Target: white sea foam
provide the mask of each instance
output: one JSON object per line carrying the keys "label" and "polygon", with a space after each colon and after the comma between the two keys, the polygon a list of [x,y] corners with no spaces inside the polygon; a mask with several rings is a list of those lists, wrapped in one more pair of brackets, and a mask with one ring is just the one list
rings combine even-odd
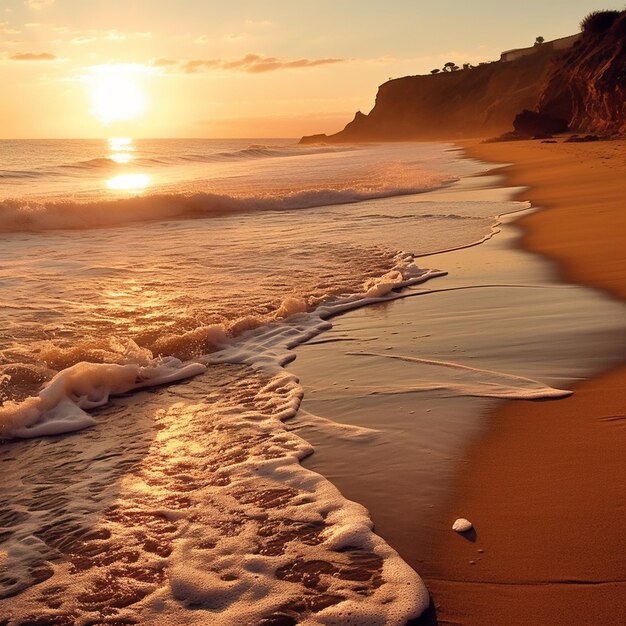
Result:
{"label": "white sea foam", "polygon": [[[299,461],[313,451],[307,443],[285,429],[281,422],[295,415],[303,394],[297,379],[279,366],[290,359],[287,347],[325,327],[326,323],[303,313],[261,333],[252,331],[253,344],[243,336],[226,349],[230,356],[214,354],[207,376],[201,376],[172,395],[169,404],[157,395],[141,411],[155,412],[156,430],[134,454],[118,455],[115,445],[133,438],[137,425],[128,419],[137,409],[105,411],[106,429],[101,430],[102,443],[98,443],[98,428],[64,441],[66,450],[47,454],[40,478],[32,478],[44,448],[31,448],[31,477],[26,481],[24,464],[3,488],[23,517],[5,545],[11,580],[4,581],[12,598],[0,604],[0,614],[15,626],[36,615],[53,623],[87,623],[100,615],[112,620],[150,624],[363,624],[400,625],[420,614],[428,604],[428,595],[421,580],[382,539],[374,535],[366,509],[346,499],[321,476],[303,468]],[[56,481],[42,491],[40,482],[75,467],[68,484]],[[255,366],[218,364],[218,360],[247,360]],[[0,514],[0,520],[14,513],[11,507]],[[76,463],[73,447],[82,451]],[[115,472],[124,477],[116,486]]]}
{"label": "white sea foam", "polygon": [[[57,373],[38,394],[19,401],[6,402],[0,409],[0,438],[35,437],[76,431],[93,425],[95,421],[84,410],[105,405],[110,396],[148,387],[176,382],[204,372],[205,366],[199,362],[185,363],[174,357],[151,359],[149,351],[136,349],[131,355],[139,354],[141,361],[121,364],[79,362]],[[301,298],[286,298],[272,316],[273,320],[265,327],[258,321],[247,319],[237,321],[235,327],[230,328],[231,334],[242,338],[229,344],[223,327],[208,326],[196,329],[168,341],[168,346],[171,350],[174,343],[200,344],[214,347],[219,344],[218,362],[243,363],[275,372],[283,363],[275,359],[274,344],[278,341],[278,349],[291,348],[319,333],[326,326],[322,320],[355,307],[395,297],[392,290],[439,276],[442,272],[421,269],[411,263],[401,270],[393,270],[376,279],[367,279],[363,292],[336,299],[307,315],[307,303]],[[302,324],[299,334],[290,338],[288,345],[283,345],[281,320],[292,317],[302,313]],[[210,357],[204,357],[204,362],[211,362]]]}
{"label": "white sea foam", "polygon": [[20,403],[10,402],[0,408],[0,438],[14,437],[23,438],[53,435],[76,431],[94,425],[96,421],[84,410],[102,406],[107,403],[110,397],[149,387],[177,382],[204,372],[207,368],[199,363],[183,364],[180,360],[171,357],[156,360],[146,366],[131,364],[122,365],[106,363],[92,363],[80,362],[60,372],[46,384],[37,396],[29,398]]}

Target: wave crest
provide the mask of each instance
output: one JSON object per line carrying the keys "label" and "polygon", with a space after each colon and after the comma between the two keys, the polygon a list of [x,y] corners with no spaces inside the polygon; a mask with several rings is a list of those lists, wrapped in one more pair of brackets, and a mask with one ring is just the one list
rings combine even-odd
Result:
{"label": "wave crest", "polygon": [[450,183],[455,179],[435,176],[417,186],[397,187],[367,190],[349,188],[340,190],[328,189],[303,190],[279,195],[241,196],[203,192],[189,193],[162,193],[139,196],[83,202],[72,200],[7,199],[0,202],[0,232],[13,232],[93,228],[145,221],[184,218],[203,218],[237,213],[276,210],[290,210],[351,203],[372,199],[422,193]]}

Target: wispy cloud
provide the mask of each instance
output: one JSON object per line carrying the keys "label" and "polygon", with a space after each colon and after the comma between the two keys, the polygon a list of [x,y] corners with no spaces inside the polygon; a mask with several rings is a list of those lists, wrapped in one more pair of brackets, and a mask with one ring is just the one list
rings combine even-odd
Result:
{"label": "wispy cloud", "polygon": [[210,43],[218,40],[223,41],[230,42],[241,41],[248,36],[244,31],[239,33],[228,33],[220,37],[212,37],[208,35],[202,35],[197,37],[193,39],[193,43],[202,45]]}
{"label": "wispy cloud", "polygon": [[219,68],[221,62],[217,59],[198,59],[186,62],[181,65],[182,70],[187,73],[194,73],[205,70]]}
{"label": "wispy cloud", "polygon": [[[72,29],[65,26],[51,26],[51,31],[63,37],[62,41],[74,45],[79,45],[102,41],[109,43],[114,43],[121,42],[135,38],[145,39],[152,36],[152,32],[146,31],[123,32],[116,29],[102,30],[91,29],[81,30]],[[30,27],[43,26],[40,24],[31,24]]]}
{"label": "wispy cloud", "polygon": [[21,33],[19,32],[21,31],[15,29],[10,26],[8,22],[0,22],[0,34],[9,35],[13,35]]}
{"label": "wispy cloud", "polygon": [[154,67],[163,67],[174,66],[178,64],[179,63],[175,60],[170,59],[166,58],[157,58],[152,61],[150,65]]}
{"label": "wispy cloud", "polygon": [[25,0],[25,5],[29,8],[33,10],[39,10],[50,6],[54,4],[55,0]]}
{"label": "wispy cloud", "polygon": [[209,35],[205,34],[198,36],[188,34],[186,37],[192,40],[196,44],[205,44],[217,41],[222,41],[231,43],[235,42],[239,42],[245,39],[257,38],[261,31],[266,30],[274,26],[274,23],[268,20],[257,20],[247,19],[241,23],[241,28],[235,31],[228,32],[221,35]]}
{"label": "wispy cloud", "polygon": [[49,53],[18,53],[9,57],[9,60],[18,61],[55,61],[58,57],[53,54]]}
{"label": "wispy cloud", "polygon": [[127,34],[118,31],[114,29],[108,31],[105,37],[105,39],[106,39],[110,41],[122,41],[126,39],[127,38]]}
{"label": "wispy cloud", "polygon": [[222,41],[231,42],[236,42],[244,40],[247,36],[247,34],[245,33],[228,33],[222,37]]}
{"label": "wispy cloud", "polygon": [[269,20],[253,20],[249,19],[245,20],[245,22],[246,27],[250,27],[263,28],[273,26],[273,22]]}
{"label": "wispy cloud", "polygon": [[335,58],[308,59],[304,58],[292,60],[275,57],[268,57],[256,54],[248,54],[240,59],[229,61],[218,59],[198,59],[187,61],[180,65],[183,72],[191,73],[216,69],[230,71],[241,71],[249,73],[263,73],[281,70],[306,68],[341,63],[346,61],[345,59]]}
{"label": "wispy cloud", "polygon": [[82,45],[94,42],[96,39],[95,37],[83,36],[79,36],[72,38],[69,42],[70,44],[75,45]]}

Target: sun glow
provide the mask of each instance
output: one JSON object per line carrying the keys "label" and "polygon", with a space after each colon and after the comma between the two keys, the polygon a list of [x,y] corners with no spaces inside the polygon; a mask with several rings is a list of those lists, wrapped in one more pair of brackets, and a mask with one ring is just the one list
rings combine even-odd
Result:
{"label": "sun glow", "polygon": [[137,119],[145,112],[147,104],[146,94],[140,82],[141,78],[140,74],[143,66],[122,64],[95,66],[87,77],[92,105],[90,111],[93,116],[106,125],[119,121],[127,121]]}

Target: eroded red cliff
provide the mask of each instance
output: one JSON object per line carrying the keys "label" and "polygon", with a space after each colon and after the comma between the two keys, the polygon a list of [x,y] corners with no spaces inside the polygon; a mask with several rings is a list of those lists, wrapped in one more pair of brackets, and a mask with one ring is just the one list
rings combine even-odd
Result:
{"label": "eroded red cliff", "polygon": [[420,140],[448,139],[498,135],[511,131],[515,116],[525,109],[560,118],[574,131],[605,134],[626,134],[626,12],[602,12],[595,20],[587,18],[580,40],[569,50],[563,51],[546,44],[537,47],[536,53],[511,61],[499,61],[469,69],[424,76],[410,76],[389,81],[379,87],[374,108],[367,116],[359,112],[343,131],[331,136],[321,135],[303,138],[303,142],[329,141],[334,142]]}

